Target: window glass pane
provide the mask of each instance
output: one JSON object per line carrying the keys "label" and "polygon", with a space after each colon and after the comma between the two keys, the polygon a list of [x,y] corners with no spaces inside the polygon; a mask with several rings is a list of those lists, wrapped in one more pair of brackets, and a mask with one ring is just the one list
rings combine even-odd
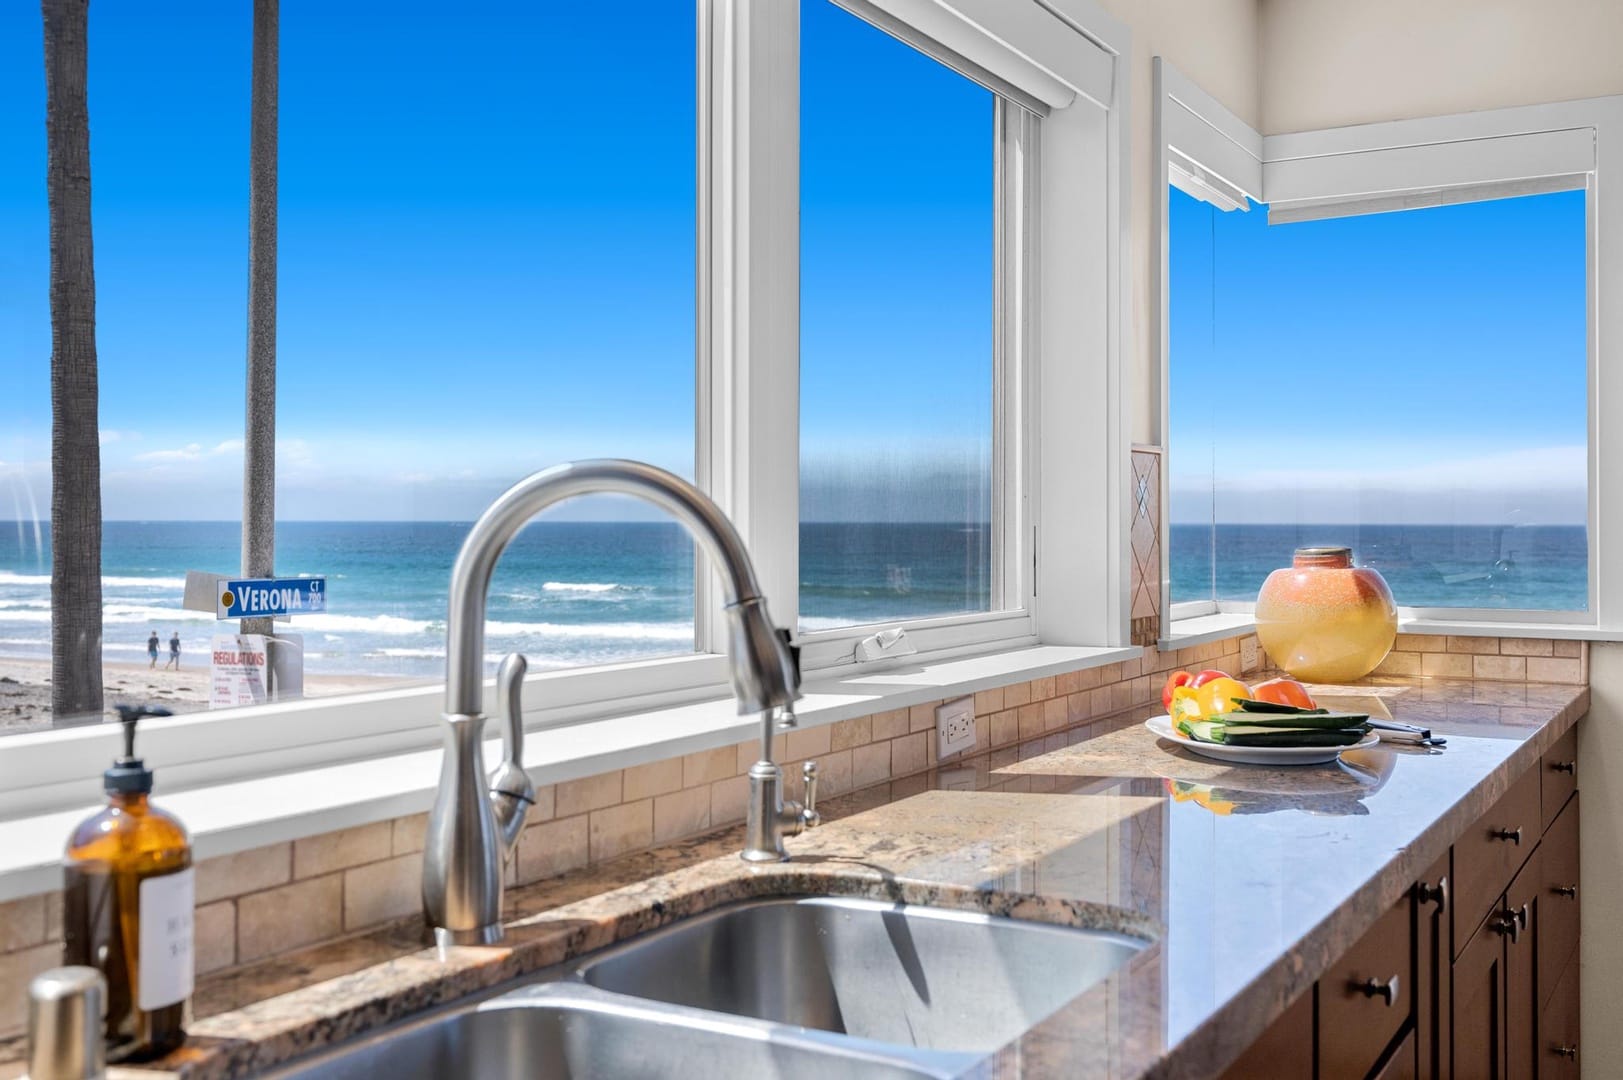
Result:
{"label": "window glass pane", "polygon": [[[595,6],[498,1],[470,21],[431,5],[298,3],[281,5],[277,572],[328,575],[328,612],[276,624],[303,637],[307,695],[443,677],[446,595],[452,561],[471,522],[504,487],[546,465],[595,455],[643,458],[691,478],[694,466],[695,17],[692,5],[642,0],[608,18]],[[111,4],[91,11],[90,77],[104,509],[104,648],[109,696],[204,707],[212,634],[237,627],[180,607],[185,570],[238,570],[244,386],[250,28],[248,5],[170,5],[137,13]],[[0,254],[0,519],[0,583],[0,665],[37,687],[49,648],[49,343],[41,28],[38,14],[5,13],[0,39],[0,234],[18,239]],[[693,548],[680,527],[632,503],[601,498],[566,504],[520,535],[498,569],[489,607],[488,658],[518,649],[540,670],[693,650]],[[173,632],[182,638],[181,676],[162,672]],[[147,637],[162,640],[156,674],[148,668]],[[32,690],[21,716],[43,716]]]}
{"label": "window glass pane", "polygon": [[1585,196],[1581,190],[1269,227],[1265,207],[1226,213],[1175,190],[1170,191],[1172,599],[1253,600],[1269,570],[1289,564],[1295,546],[1351,545],[1360,563],[1381,569],[1401,605],[1426,607],[1577,610],[1588,608]]}
{"label": "window glass pane", "polygon": [[802,4],[801,119],[801,439],[800,616],[803,630],[984,610],[992,605],[993,244],[994,100],[990,92],[824,0]]}

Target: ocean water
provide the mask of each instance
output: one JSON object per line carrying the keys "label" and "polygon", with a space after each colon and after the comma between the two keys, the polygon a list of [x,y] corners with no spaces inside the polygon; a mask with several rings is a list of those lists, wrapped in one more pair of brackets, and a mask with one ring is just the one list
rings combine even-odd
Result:
{"label": "ocean water", "polygon": [[1352,547],[1358,564],[1379,568],[1400,605],[1531,610],[1588,610],[1588,548],[1586,527],[1578,526],[1195,525],[1174,525],[1170,528],[1169,547],[1173,601],[1213,599],[1252,601],[1271,570],[1289,565],[1295,547],[1337,544]]}
{"label": "ocean water", "polygon": [[[535,670],[679,654],[693,649],[693,545],[679,525],[664,522],[608,523],[541,521],[520,532],[503,556],[492,583],[487,616],[487,663],[514,649],[525,653]],[[282,576],[326,574],[329,610],[277,624],[304,636],[307,673],[442,677],[449,570],[469,527],[467,523],[292,523],[277,526],[277,564]],[[946,525],[808,524],[802,528],[802,625],[805,629],[978,610],[988,606],[989,533],[985,527]],[[237,624],[180,608],[187,569],[230,573],[239,561],[240,532],[236,523],[107,522],[103,537],[104,655],[108,660],[139,661],[151,630],[165,642],[178,630],[184,657],[199,663],[212,633],[232,631]],[[0,522],[0,656],[49,656],[49,532],[30,523]]]}

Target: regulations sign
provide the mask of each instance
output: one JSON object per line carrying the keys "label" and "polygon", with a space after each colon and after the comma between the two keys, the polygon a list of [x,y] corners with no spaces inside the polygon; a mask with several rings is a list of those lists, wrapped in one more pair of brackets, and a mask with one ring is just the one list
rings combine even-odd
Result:
{"label": "regulations sign", "polygon": [[215,635],[212,640],[210,708],[226,708],[265,703],[269,699],[267,674],[268,658],[265,635]]}
{"label": "regulations sign", "polygon": [[216,615],[218,620],[264,617],[284,617],[326,611],[325,577],[302,577],[289,579],[265,579],[225,580],[221,582],[217,596]]}

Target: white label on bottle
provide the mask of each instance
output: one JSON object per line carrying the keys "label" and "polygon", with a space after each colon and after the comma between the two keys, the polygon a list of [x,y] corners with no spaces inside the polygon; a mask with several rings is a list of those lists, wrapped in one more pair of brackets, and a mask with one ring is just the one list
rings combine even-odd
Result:
{"label": "white label on bottle", "polygon": [[189,868],[181,872],[143,879],[139,888],[139,981],[137,1003],[141,1010],[150,1011],[173,1005],[190,997],[194,983],[193,922],[194,900],[194,870]]}

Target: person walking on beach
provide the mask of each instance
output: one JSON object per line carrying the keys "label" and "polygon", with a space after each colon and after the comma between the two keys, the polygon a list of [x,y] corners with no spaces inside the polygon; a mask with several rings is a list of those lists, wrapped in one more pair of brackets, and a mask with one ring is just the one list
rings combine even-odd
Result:
{"label": "person walking on beach", "polygon": [[181,644],[178,631],[174,631],[169,641],[169,659],[165,666],[167,671],[172,665],[175,671],[179,671]]}
{"label": "person walking on beach", "polygon": [[148,668],[155,668],[157,657],[158,659],[160,641],[157,632],[152,630],[147,645],[150,660]]}

